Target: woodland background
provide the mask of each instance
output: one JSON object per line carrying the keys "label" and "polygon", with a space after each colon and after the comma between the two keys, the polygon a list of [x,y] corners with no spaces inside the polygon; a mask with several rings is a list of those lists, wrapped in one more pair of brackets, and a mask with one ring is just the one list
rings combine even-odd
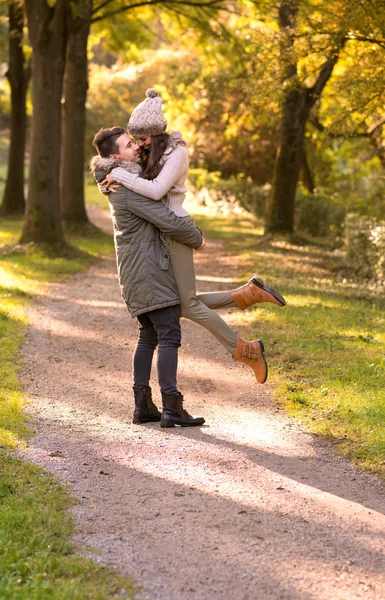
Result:
{"label": "woodland background", "polygon": [[217,201],[235,201],[264,221],[266,233],[308,235],[330,239],[335,246],[346,244],[348,262],[354,273],[380,282],[383,278],[385,159],[384,133],[385,6],[381,0],[297,0],[237,2],[174,0],[170,2],[110,0],[59,0],[55,1],[1,2],[1,82],[0,87],[1,173],[4,186],[1,212],[4,217],[26,211],[21,242],[53,245],[58,251],[64,240],[62,221],[86,222],[84,184],[89,158],[93,155],[92,138],[100,126],[125,125],[134,106],[143,99],[146,88],[155,86],[163,98],[170,129],[180,129],[188,143],[192,166],[190,180],[196,191]]}
{"label": "woodland background", "polygon": [[[71,540],[76,526],[67,510],[75,501],[53,476],[9,452],[27,445],[32,432],[24,407],[29,400],[20,374],[32,368],[23,361],[24,332],[37,327],[28,310],[33,300],[41,312],[55,282],[63,282],[114,252],[112,237],[90,223],[88,214],[103,214],[95,205],[107,208],[106,199],[98,191],[88,169],[94,133],[102,126],[125,125],[134,107],[144,99],[146,88],[155,87],[162,97],[170,129],[181,129],[190,153],[189,196],[196,199],[193,213],[210,244],[198,259],[208,262],[215,281],[245,282],[252,272],[272,283],[289,300],[284,310],[268,305],[228,316],[244,338],[265,340],[274,402],[279,402],[309,430],[327,438],[359,467],[385,477],[385,319],[383,287],[385,280],[385,0],[271,0],[230,2],[217,0],[7,0],[0,0],[0,540],[0,598],[16,600],[74,600],[136,597],[131,580],[81,556]],[[368,542],[367,500],[361,542],[354,528],[349,532],[355,552],[337,568],[339,581],[356,569],[355,592],[367,577],[367,598],[376,594],[375,581],[383,571]],[[69,327],[62,343],[80,344],[88,340],[88,296],[79,304],[77,300],[62,318],[76,321],[76,331]],[[330,529],[317,528],[319,547],[325,549],[325,562],[317,561],[320,590],[331,563]],[[110,325],[102,302],[96,308],[98,333],[105,344]],[[57,398],[49,383],[58,377],[57,354],[49,359],[48,401],[56,404]],[[337,476],[328,471],[332,503],[341,511],[340,489]],[[293,571],[295,584],[310,593],[309,579],[299,582],[307,567],[303,560]],[[337,548],[350,552],[345,529],[332,526]],[[92,351],[84,356],[85,372],[92,374],[99,366]],[[297,474],[288,473],[302,484],[309,472],[304,461]],[[252,403],[257,425],[265,404]],[[281,536],[283,513],[278,512],[274,532]],[[329,505],[324,503],[322,520],[331,525]],[[353,475],[347,498],[358,498]],[[64,405],[72,401],[70,386],[65,385]],[[225,399],[238,413],[238,396]],[[282,473],[281,456],[277,449],[276,473]],[[379,513],[373,512],[373,530],[378,531]],[[297,557],[304,542],[302,518]],[[201,372],[207,372],[206,354],[202,354]],[[289,534],[299,526],[295,512]],[[260,465],[261,452],[258,447],[255,464]],[[286,565],[291,561],[285,553],[280,557]],[[78,326],[82,317],[87,335]],[[239,518],[247,517],[242,503]],[[365,484],[365,497],[370,500],[370,490]],[[220,378],[218,369],[208,377]],[[64,362],[71,360],[65,347]],[[77,278],[67,285],[78,287]]]}

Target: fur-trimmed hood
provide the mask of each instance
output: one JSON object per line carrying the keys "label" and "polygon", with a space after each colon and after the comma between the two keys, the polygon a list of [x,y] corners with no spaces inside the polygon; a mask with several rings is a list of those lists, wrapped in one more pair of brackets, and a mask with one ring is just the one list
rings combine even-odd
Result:
{"label": "fur-trimmed hood", "polygon": [[167,132],[168,136],[169,136],[168,145],[164,153],[166,155],[170,154],[170,153],[178,147],[181,146],[185,147],[186,143],[183,139],[182,135],[180,131],[174,130],[176,131],[171,131]]}
{"label": "fur-trimmed hood", "polygon": [[167,133],[169,137],[169,141],[168,146],[174,149],[179,146],[187,146],[186,142],[183,138],[181,132],[177,130],[172,130],[174,131],[168,131]]}
{"label": "fur-trimmed hood", "polygon": [[117,158],[104,158],[98,155],[96,155],[91,159],[90,164],[90,169],[94,174],[98,171],[106,174],[110,172],[113,168],[117,167],[121,167],[131,173],[135,174],[139,174],[141,171],[141,167],[136,163],[129,161],[124,160]]}

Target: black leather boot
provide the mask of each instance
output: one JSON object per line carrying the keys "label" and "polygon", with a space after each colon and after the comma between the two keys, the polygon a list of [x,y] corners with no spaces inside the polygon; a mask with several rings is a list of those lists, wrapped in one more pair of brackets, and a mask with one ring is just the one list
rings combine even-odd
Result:
{"label": "black leather boot", "polygon": [[183,409],[183,395],[178,392],[177,394],[162,394],[163,411],[161,417],[161,427],[164,428],[173,427],[178,424],[182,427],[186,427],[199,426],[205,423],[205,419],[201,417],[192,417],[187,411]]}
{"label": "black leather boot", "polygon": [[159,422],[161,419],[161,414],[155,405],[152,400],[151,387],[147,387],[142,389],[133,389],[134,393],[135,403],[135,408],[133,416],[132,424],[142,424],[148,422]]}

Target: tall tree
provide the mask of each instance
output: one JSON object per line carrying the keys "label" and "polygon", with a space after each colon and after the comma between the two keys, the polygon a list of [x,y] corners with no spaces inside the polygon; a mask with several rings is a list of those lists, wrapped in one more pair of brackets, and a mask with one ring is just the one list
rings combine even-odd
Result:
{"label": "tall tree", "polygon": [[[367,56],[361,61],[362,52],[356,51],[353,55],[347,51],[352,47],[356,48],[366,43],[369,48],[385,47],[385,13],[383,0],[373,0],[366,2],[359,0],[336,0],[332,3],[321,3],[311,0],[281,0],[279,9],[280,47],[280,58],[282,78],[282,100],[280,137],[266,227],[268,232],[292,232],[294,224],[294,205],[304,139],[305,127],[314,106],[322,105],[322,95],[333,74],[334,68],[341,57],[346,57],[350,64],[350,69],[365,70],[370,74],[361,88],[357,84],[357,78],[352,80],[350,87],[345,78],[342,82],[340,94],[336,96],[336,105],[349,93],[345,88],[351,88],[362,96],[362,107],[370,101],[373,107],[372,94],[377,100],[383,93],[383,81],[374,91],[370,80],[376,72],[375,81],[379,81],[382,64],[375,60],[369,62],[371,66],[367,67]],[[378,128],[369,137],[374,145],[378,141]]]}
{"label": "tall tree", "polygon": [[30,75],[30,61],[26,60],[23,49],[24,7],[20,0],[11,0],[8,6],[9,28],[9,61],[6,76],[9,82],[11,91],[11,119],[10,148],[8,158],[8,164],[7,179],[0,214],[5,215],[24,214],[25,207],[24,184],[24,159],[26,135],[26,97]]}
{"label": "tall tree", "polygon": [[79,222],[88,222],[85,205],[84,190],[84,146],[86,119],[86,113],[85,109],[88,86],[88,70],[87,43],[91,25],[92,5],[92,0],[76,0],[68,17],[68,35],[64,84],[62,157],[61,174],[61,218],[68,221]]}
{"label": "tall tree", "polygon": [[[62,170],[61,177],[61,214],[63,219],[78,222],[87,220],[84,192],[84,170],[85,154],[84,147],[86,116],[86,98],[88,86],[88,72],[87,45],[90,29],[93,23],[110,20],[129,11],[134,11],[142,7],[160,6],[165,9],[181,11],[181,6],[191,7],[192,11],[199,14],[199,10],[217,10],[223,7],[222,0],[139,0],[127,3],[116,0],[80,0],[75,0],[71,5],[72,10],[69,20],[67,53],[66,60],[63,135]],[[207,13],[202,20],[207,19]]]}
{"label": "tall tree", "polygon": [[54,245],[63,243],[63,235],[60,218],[60,191],[59,187],[61,130],[61,105],[65,59],[66,30],[69,0],[58,0],[53,4],[43,0],[25,0],[27,15],[29,36],[32,49],[32,90],[33,112],[29,185],[29,190],[26,211],[26,217],[20,243],[34,242]]}
{"label": "tall tree", "polygon": [[334,69],[339,57],[340,52],[345,40],[345,32],[335,39],[329,50],[329,56],[323,64],[313,85],[309,87],[301,82],[298,72],[298,59],[294,48],[296,27],[300,5],[300,0],[282,0],[279,9],[280,45],[280,52],[282,68],[282,80],[283,94],[280,136],[269,208],[266,226],[267,232],[292,232],[294,227],[294,211],[296,191],[303,152],[303,148],[305,128],[311,109],[319,98]]}

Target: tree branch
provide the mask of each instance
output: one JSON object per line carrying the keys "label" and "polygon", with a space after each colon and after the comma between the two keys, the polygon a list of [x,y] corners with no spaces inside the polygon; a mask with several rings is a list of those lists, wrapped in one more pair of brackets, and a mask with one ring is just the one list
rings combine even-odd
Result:
{"label": "tree branch", "polygon": [[382,126],[385,122],[385,117],[384,117],[382,118],[381,118],[376,122],[369,128],[368,129],[368,135],[370,135],[378,128]]}
{"label": "tree branch", "polygon": [[310,90],[315,100],[320,96],[332,74],[332,72],[339,58],[340,50],[343,44],[338,49],[334,51],[332,56],[328,58],[322,67],[318,77],[315,84]]}
{"label": "tree branch", "polygon": [[[312,116],[309,121],[316,129],[322,132],[326,132],[328,136],[334,139],[339,139],[366,138],[371,138],[376,130],[385,124],[385,117],[380,118],[372,125],[365,130],[367,131],[359,131],[357,130],[348,134],[344,133],[337,133],[329,130],[322,124],[317,116]],[[365,122],[362,124],[365,125]]]}
{"label": "tree branch", "polygon": [[132,9],[146,6],[150,6],[160,4],[164,4],[166,8],[171,8],[171,6],[166,6],[173,4],[178,5],[191,6],[199,8],[205,8],[210,7],[225,10],[222,0],[210,0],[207,2],[202,2],[191,0],[169,0],[168,2],[163,0],[144,0],[136,3],[127,5],[106,13],[97,17],[93,18],[91,22],[94,23],[110,17]]}
{"label": "tree branch", "polygon": [[111,3],[114,0],[104,0],[102,3],[95,7],[93,7],[91,14],[93,15],[99,11],[99,10],[103,8],[107,5]]}
{"label": "tree branch", "polygon": [[346,36],[345,40],[348,41],[358,41],[367,42],[378,45],[384,49],[385,49],[385,39],[379,39],[368,36],[361,35],[357,35],[353,31],[351,35]]}

